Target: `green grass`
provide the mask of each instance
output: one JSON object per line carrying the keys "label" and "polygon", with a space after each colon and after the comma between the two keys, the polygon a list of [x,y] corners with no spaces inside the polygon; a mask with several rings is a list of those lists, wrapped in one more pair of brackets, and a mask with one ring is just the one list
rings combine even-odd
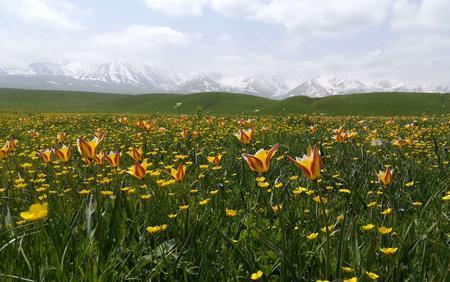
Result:
{"label": "green grass", "polygon": [[[450,95],[446,94],[418,93],[376,93],[336,96],[314,99],[300,96],[278,101],[250,95],[227,93],[201,93],[185,95],[177,94],[155,94],[133,95],[83,92],[9,89],[0,89],[0,111],[15,112],[93,112],[116,113],[194,113],[200,110],[210,113],[231,114],[251,114],[257,111],[261,114],[267,114],[280,115],[298,113],[322,113],[332,115],[401,115],[442,114],[449,113],[450,105]],[[176,108],[177,103],[181,103],[180,107]]]}
{"label": "green grass", "polygon": [[[193,115],[181,118],[173,115],[152,116],[97,114],[23,114],[1,113],[0,118],[0,145],[12,137],[19,140],[7,156],[0,150],[0,281],[249,281],[252,273],[263,271],[262,281],[340,281],[354,277],[361,281],[368,282],[367,271],[381,276],[378,281],[450,281],[450,177],[448,144],[450,135],[448,117],[400,117],[392,120],[385,117],[366,118],[304,115],[278,116],[261,116],[248,120],[244,128],[254,128],[251,144],[241,144],[234,135],[240,127],[239,123],[245,116],[209,116]],[[95,150],[99,153],[119,148],[122,153],[118,169],[106,164],[86,165],[76,147],[77,138],[82,135],[90,141],[96,128],[102,128],[106,134]],[[311,182],[299,168],[287,160],[285,155],[302,156],[314,143],[320,148],[323,164],[319,182]],[[268,149],[276,143],[280,144],[267,172],[263,174],[253,173],[241,156],[242,152],[253,154],[260,149]],[[65,132],[64,144],[71,145],[71,159],[65,164],[56,161],[45,164],[35,152],[47,148],[62,148],[56,137],[59,132]],[[140,179],[124,172],[137,163],[127,153],[129,147],[141,147],[150,165],[146,176]],[[48,214],[35,221],[22,222],[23,214],[34,203],[48,203]],[[173,183],[167,170],[169,165],[176,167],[182,163],[186,164],[186,175],[182,181]],[[377,172],[387,165],[393,170],[392,182],[385,187],[378,181]],[[334,142],[335,128],[357,134],[343,142]],[[149,119],[155,128],[148,131],[135,125],[143,119]],[[207,156],[223,155],[218,165],[209,164]],[[167,229],[151,234],[146,227],[165,225]],[[377,229],[382,226],[392,228],[392,233],[382,235]],[[382,248],[396,248],[396,252],[390,255],[382,254]],[[235,217],[226,216],[226,209],[236,210]],[[406,142],[404,146],[394,145],[398,140]],[[373,230],[363,230],[369,224],[373,224]],[[187,132],[187,138],[180,137],[183,130]]]}

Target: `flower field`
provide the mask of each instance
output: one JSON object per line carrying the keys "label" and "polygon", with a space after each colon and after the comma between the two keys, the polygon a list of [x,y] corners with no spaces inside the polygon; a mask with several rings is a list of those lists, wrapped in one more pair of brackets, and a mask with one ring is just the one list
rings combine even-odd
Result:
{"label": "flower field", "polygon": [[118,281],[129,280],[212,281],[450,281],[450,115],[385,118],[334,117],[298,115],[279,117],[206,116],[199,115],[154,115],[56,114],[1,114],[0,135],[0,281]]}

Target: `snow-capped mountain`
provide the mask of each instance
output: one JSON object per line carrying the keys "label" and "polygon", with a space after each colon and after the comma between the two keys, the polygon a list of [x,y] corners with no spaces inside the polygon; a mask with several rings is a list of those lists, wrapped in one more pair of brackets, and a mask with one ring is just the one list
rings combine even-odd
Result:
{"label": "snow-capped mountain", "polygon": [[94,63],[88,63],[78,62],[74,61],[76,62],[72,62],[65,64],[62,65],[61,68],[67,76],[69,76],[77,78],[81,77],[82,75],[90,71],[98,66],[98,64]]}
{"label": "snow-capped mountain", "polygon": [[0,62],[0,87],[39,89],[46,89],[92,91],[119,93],[130,93],[134,94],[155,92],[164,93],[224,92],[244,93],[277,99],[281,99],[294,96],[308,96],[313,98],[354,93],[381,92],[450,92],[449,86],[434,86],[430,87],[393,81],[384,81],[367,83],[359,80],[341,77],[321,76],[302,81],[295,87],[290,89],[284,81],[278,77],[257,75],[253,76],[247,76],[225,75],[217,73],[194,73],[182,76],[163,69],[159,67],[116,62],[93,63],[71,62],[63,64],[48,62],[41,62],[33,63],[27,66],[12,66]]}
{"label": "snow-capped mountain", "polygon": [[426,87],[413,84],[408,84],[399,82],[383,81],[372,83],[365,83],[355,79],[342,78],[326,76],[321,76],[301,82],[297,87],[296,87],[287,92],[282,98],[297,96],[306,96],[315,98],[333,95],[339,95],[360,93],[381,92],[448,92],[449,87],[443,86]]}
{"label": "snow-capped mountain", "polygon": [[24,70],[24,74],[33,75],[37,75],[56,76],[61,76],[65,75],[65,73],[61,65],[54,63],[32,63]]}
{"label": "snow-capped mountain", "polygon": [[209,77],[215,78],[218,83],[222,85],[222,90],[227,91],[243,93],[266,97],[272,98],[284,95],[288,92],[289,88],[281,79],[275,76],[263,76],[261,75],[249,77],[229,76],[215,74]]}
{"label": "snow-capped mountain", "polygon": [[145,80],[142,74],[136,68],[131,65],[127,64],[109,63],[103,63],[86,72],[79,77],[79,79],[84,80],[92,80],[105,82],[110,83],[120,83],[129,84],[134,86],[143,84]]}
{"label": "snow-capped mountain", "polygon": [[274,97],[283,95],[289,90],[285,83],[276,77],[266,77],[260,76],[250,77],[226,76],[216,73],[209,74],[203,73],[193,75],[180,84],[177,91],[184,93],[201,92],[232,92],[243,93],[267,97]]}
{"label": "snow-capped mountain", "polygon": [[315,98],[328,96],[332,94],[323,86],[317,81],[314,79],[310,79],[312,80],[307,80],[303,82],[299,85],[288,92],[285,96],[289,97],[298,96],[306,96]]}
{"label": "snow-capped mountain", "polygon": [[130,64],[120,63],[104,63],[96,66],[92,69],[79,76],[79,79],[85,81],[99,81],[107,83],[127,85],[144,89],[152,90],[173,91],[177,90],[176,76],[170,74],[159,68],[154,68],[147,66],[135,66]]}
{"label": "snow-capped mountain", "polygon": [[268,97],[276,97],[281,96],[288,92],[289,90],[288,86],[280,79],[274,76],[269,78],[260,76],[256,77],[248,77],[244,79],[245,86],[241,89],[246,93],[251,93],[257,95]]}
{"label": "snow-capped mountain", "polygon": [[353,79],[343,78],[337,77],[321,76],[315,79],[315,80],[331,94],[334,95],[344,94],[357,93],[363,93],[368,91],[367,86],[359,80]]}
{"label": "snow-capped mountain", "polygon": [[204,73],[200,73],[192,76],[185,81],[179,85],[178,90],[182,92],[209,92],[226,91],[225,87],[210,75]]}
{"label": "snow-capped mountain", "polygon": [[156,67],[144,66],[142,69],[143,74],[144,74],[146,79],[146,83],[152,85],[154,88],[161,89],[168,91],[176,91],[178,88],[178,86],[182,81],[178,75],[167,71],[161,68]]}
{"label": "snow-capped mountain", "polygon": [[5,64],[1,62],[0,63],[0,74],[7,74],[8,70],[8,66]]}

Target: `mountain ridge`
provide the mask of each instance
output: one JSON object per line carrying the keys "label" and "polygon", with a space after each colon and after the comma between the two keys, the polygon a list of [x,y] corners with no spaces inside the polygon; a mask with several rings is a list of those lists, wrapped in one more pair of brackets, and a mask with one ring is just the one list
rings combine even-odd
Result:
{"label": "mountain ridge", "polygon": [[153,92],[162,93],[228,92],[250,94],[273,99],[282,99],[297,96],[306,96],[314,98],[357,93],[386,92],[448,92],[450,88],[446,86],[438,86],[426,87],[419,85],[388,81],[383,81],[372,83],[363,82],[359,80],[345,77],[320,76],[300,81],[295,87],[288,87],[287,83],[277,76],[264,76],[260,75],[239,77],[233,77],[215,73],[197,73],[183,79],[177,74],[156,66],[142,65],[135,65],[128,63],[116,62],[88,63],[72,62],[65,64],[61,64],[49,62],[36,62],[24,67],[12,67],[7,64],[0,62],[0,87],[17,88],[103,92],[140,94]]}

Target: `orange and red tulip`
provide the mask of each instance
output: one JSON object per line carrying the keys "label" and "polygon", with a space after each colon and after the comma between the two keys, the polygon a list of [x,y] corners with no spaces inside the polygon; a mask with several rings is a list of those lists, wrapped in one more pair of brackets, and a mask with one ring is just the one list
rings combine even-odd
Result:
{"label": "orange and red tulip", "polygon": [[56,148],[55,147],[54,152],[56,156],[61,162],[66,163],[70,160],[71,153],[70,148],[70,146],[63,145],[61,149]]}
{"label": "orange and red tulip", "polygon": [[107,160],[110,165],[110,166],[114,168],[119,166],[120,158],[120,154],[119,150],[115,151],[111,151],[105,155],[105,159]]}
{"label": "orange and red tulip", "polygon": [[239,132],[234,134],[241,142],[241,143],[245,144],[249,144],[251,141],[253,133],[253,131],[252,129],[244,130],[240,129]]}
{"label": "orange and red tulip", "polygon": [[141,164],[138,162],[137,162],[132,166],[131,166],[127,172],[128,173],[133,176],[141,180],[142,179],[146,176],[147,172],[147,168],[149,165],[147,164],[147,160],[144,160]]}
{"label": "orange and red tulip", "polygon": [[143,152],[143,151],[142,147],[137,148],[139,149],[133,148],[131,152],[128,152],[128,154],[132,157],[134,161],[140,161],[142,160]]}
{"label": "orange and red tulip", "polygon": [[90,142],[87,142],[81,135],[81,137],[77,139],[77,144],[78,150],[82,156],[91,162],[93,161],[96,155],[96,150],[98,145],[100,141],[98,137],[94,137]]}
{"label": "orange and red tulip", "polygon": [[239,122],[240,125],[243,126],[251,126],[252,122],[253,124],[254,119],[250,119],[244,120],[245,119],[240,119]]}
{"label": "orange and red tulip", "polygon": [[215,156],[208,156],[207,158],[208,162],[212,163],[210,164],[216,165],[220,163],[222,156],[222,154],[219,154]]}
{"label": "orange and red tulip", "polygon": [[94,160],[95,164],[100,165],[102,165],[105,158],[105,157],[104,153],[100,152],[101,153],[96,154]]}
{"label": "orange and red tulip", "polygon": [[65,133],[63,132],[59,133],[58,133],[56,137],[59,142],[64,142],[65,140]]}
{"label": "orange and red tulip", "polygon": [[2,148],[0,148],[0,160],[3,159],[5,159],[8,155],[8,154],[10,151],[10,145],[9,141],[6,141]]}
{"label": "orange and red tulip", "polygon": [[170,173],[173,178],[178,182],[181,182],[184,178],[186,173],[186,169],[184,165],[182,164],[180,164],[177,169],[175,169],[171,167],[170,169]]}
{"label": "orange and red tulip", "polygon": [[105,132],[103,128],[97,128],[94,132],[94,134],[93,135],[98,138],[99,141],[97,142],[101,142],[103,139],[105,135]]}
{"label": "orange and red tulip", "polygon": [[309,131],[311,134],[315,134],[317,131],[317,126],[313,125],[309,126]]}
{"label": "orange and red tulip", "polygon": [[39,137],[40,133],[33,129],[31,130],[28,131],[28,132],[32,138],[36,138]]}
{"label": "orange and red tulip", "polygon": [[287,156],[289,160],[302,170],[306,177],[307,177],[312,181],[316,181],[320,177],[321,171],[321,158],[320,153],[316,145],[312,148],[308,147],[307,155],[303,155],[302,158]]}
{"label": "orange and red tulip", "polygon": [[384,186],[388,186],[391,184],[393,176],[392,177],[392,172],[390,168],[391,167],[387,167],[385,171],[384,172],[380,170],[377,175],[379,180]]}
{"label": "orange and red tulip", "polygon": [[149,131],[152,129],[153,129],[154,125],[152,122],[148,121],[138,121],[136,124],[138,127],[146,130]]}
{"label": "orange and red tulip", "polygon": [[265,173],[269,170],[271,161],[274,155],[278,149],[279,148],[279,144],[275,144],[270,150],[261,149],[254,154],[256,155],[246,154],[242,154],[243,159],[246,161],[250,169],[255,172],[261,173]]}
{"label": "orange and red tulip", "polygon": [[39,150],[37,153],[41,159],[44,163],[48,163],[51,162],[52,154],[52,150],[48,149],[44,149],[46,150]]}
{"label": "orange and red tulip", "polygon": [[11,138],[6,142],[8,145],[8,151],[11,152],[15,150],[16,148],[17,142],[19,141],[15,140],[17,139]]}
{"label": "orange and red tulip", "polygon": [[180,133],[180,134],[182,138],[183,139],[187,139],[188,134],[186,130],[187,129],[183,129]]}
{"label": "orange and red tulip", "polygon": [[333,136],[333,140],[334,138],[336,142],[344,142],[346,137],[345,133],[338,132]]}

